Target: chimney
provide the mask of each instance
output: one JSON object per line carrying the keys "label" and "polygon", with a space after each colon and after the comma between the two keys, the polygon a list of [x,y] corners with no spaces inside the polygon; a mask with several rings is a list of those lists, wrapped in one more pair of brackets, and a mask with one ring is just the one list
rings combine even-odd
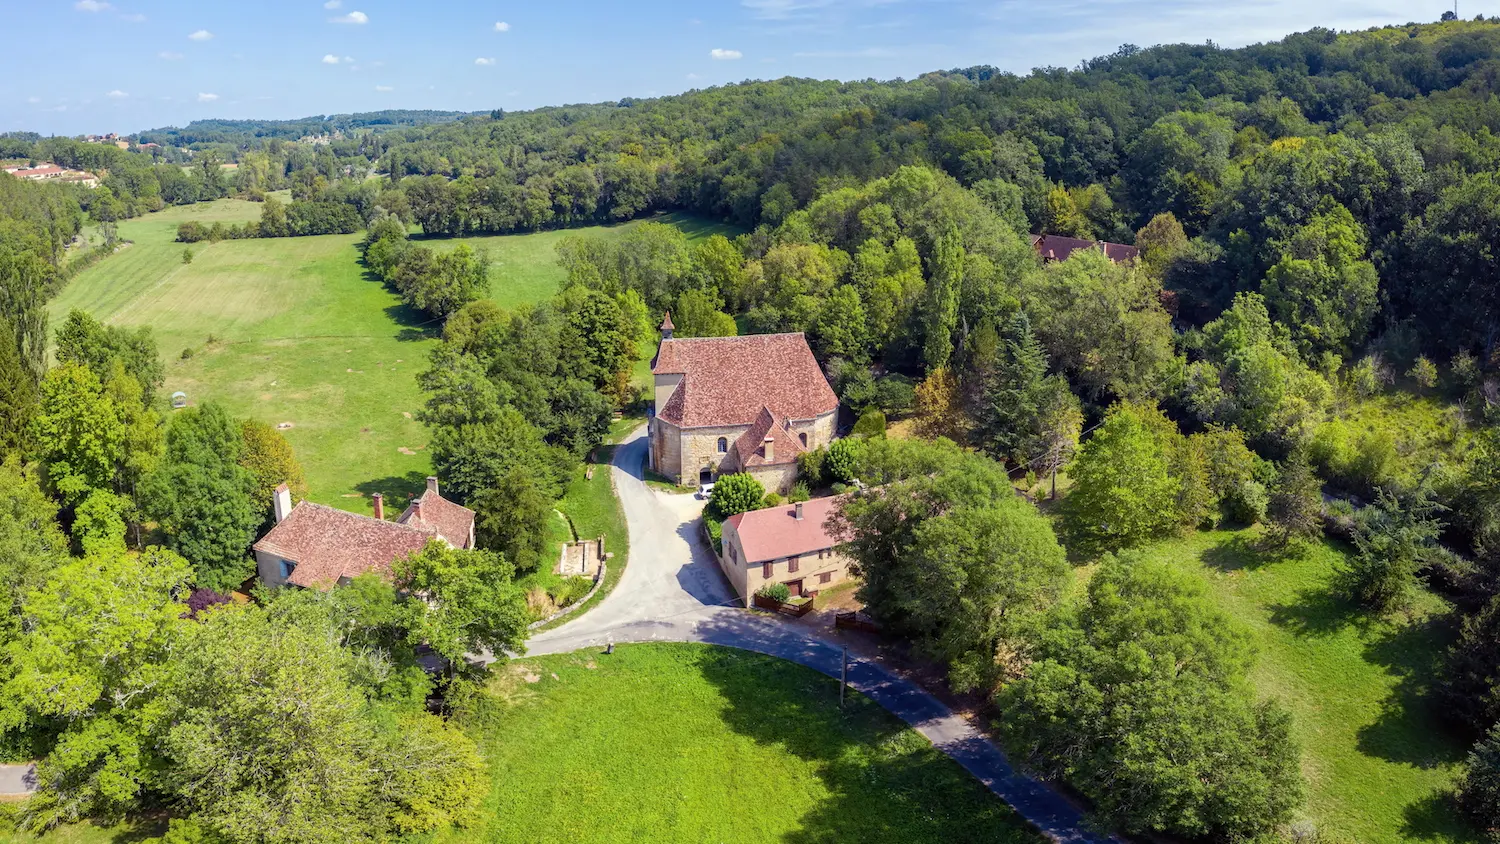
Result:
{"label": "chimney", "polygon": [[383,497],[381,493],[373,493],[374,517],[377,519],[384,520]]}
{"label": "chimney", "polygon": [[675,327],[671,320],[669,310],[665,314],[663,322],[660,327],[662,341],[673,339],[673,334]]}
{"label": "chimney", "polygon": [[412,521],[420,522],[422,519],[422,498],[417,498],[412,502],[411,507]]}
{"label": "chimney", "polygon": [[795,502],[794,507],[795,519],[799,521],[803,520],[803,513],[804,507],[803,502]]}
{"label": "chimney", "polygon": [[440,496],[438,478],[429,475],[426,480],[426,488],[428,492],[435,496]]}
{"label": "chimney", "polygon": [[292,509],[292,503],[289,487],[286,483],[282,483],[274,490],[273,502],[274,516],[277,524],[281,523],[290,513]]}
{"label": "chimney", "polygon": [[774,442],[773,437],[767,435],[763,441],[763,455],[766,462],[769,463],[774,462]]}

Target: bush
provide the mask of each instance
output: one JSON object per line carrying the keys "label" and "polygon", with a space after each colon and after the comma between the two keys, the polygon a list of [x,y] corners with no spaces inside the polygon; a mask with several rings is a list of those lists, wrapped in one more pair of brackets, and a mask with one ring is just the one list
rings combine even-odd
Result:
{"label": "bush", "polygon": [[802,482],[798,482],[793,486],[788,500],[794,503],[810,501],[811,495],[810,490],[806,484]]}
{"label": "bush", "polygon": [[722,522],[717,521],[709,518],[705,518],[706,529],[712,546],[716,554],[722,554]]}
{"label": "bush", "polygon": [[874,401],[877,407],[888,415],[900,416],[910,413],[915,405],[916,398],[915,385],[911,378],[900,375],[888,375],[877,380],[874,393]]}
{"label": "bush", "polygon": [[759,588],[755,594],[760,597],[783,603],[789,601],[791,596],[789,587],[785,584],[781,583],[768,583]]}
{"label": "bush", "polygon": [[798,457],[799,474],[812,486],[822,486],[827,482],[826,471],[827,449],[825,447],[802,453]]}
{"label": "bush", "polygon": [[1255,480],[1243,480],[1222,501],[1224,515],[1231,522],[1244,525],[1251,525],[1261,522],[1266,516],[1269,503],[1269,494],[1265,485]]}
{"label": "bush", "polygon": [[1495,830],[1500,829],[1500,726],[1491,729],[1488,735],[1474,747],[1468,758],[1467,769],[1459,785],[1458,802],[1464,813],[1481,829],[1490,830],[1488,841],[1500,840]]}
{"label": "bush", "polygon": [[783,497],[778,493],[772,492],[765,495],[761,505],[762,508],[768,508],[780,506],[783,502]]}
{"label": "bush", "polygon": [[193,348],[184,348],[180,354],[180,359],[185,360],[191,359],[195,354]]}
{"label": "bush", "polygon": [[885,413],[878,409],[867,410],[858,420],[851,431],[852,436],[866,438],[884,438],[886,434],[887,420]]}
{"label": "bush", "polygon": [[828,454],[824,468],[825,475],[830,480],[848,483],[855,479],[860,458],[863,454],[862,443],[858,440],[846,438],[834,441],[828,448]]}
{"label": "bush", "polygon": [[705,513],[714,520],[722,521],[734,515],[757,508],[765,496],[765,490],[759,481],[749,474],[737,473],[719,478],[715,485]]}
{"label": "bush", "polygon": [[560,609],[570,606],[585,597],[593,587],[593,582],[591,578],[580,576],[575,576],[564,579],[561,583],[549,590],[549,594],[555,606]]}

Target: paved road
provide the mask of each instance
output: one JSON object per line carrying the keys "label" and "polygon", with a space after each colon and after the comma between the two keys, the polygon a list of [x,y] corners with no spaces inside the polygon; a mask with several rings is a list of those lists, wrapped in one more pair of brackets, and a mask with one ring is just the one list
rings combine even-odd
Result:
{"label": "paved road", "polygon": [[36,790],[37,782],[34,762],[22,764],[0,764],[0,796],[9,796],[31,794]]}
{"label": "paved road", "polygon": [[[671,495],[648,487],[640,476],[647,445],[642,427],[617,449],[611,471],[629,529],[631,549],[625,572],[615,590],[592,609],[571,622],[533,637],[527,645],[529,654],[563,653],[615,643],[678,641],[706,643],[756,651],[802,664],[835,678],[840,674],[842,649],[775,619],[743,611],[708,548],[695,522],[704,504],[690,495]],[[972,773],[1048,837],[1064,844],[1100,844],[1119,840],[1086,830],[1080,811],[1045,785],[1014,771],[999,748],[926,691],[870,660],[851,660],[850,684],[901,718]]]}

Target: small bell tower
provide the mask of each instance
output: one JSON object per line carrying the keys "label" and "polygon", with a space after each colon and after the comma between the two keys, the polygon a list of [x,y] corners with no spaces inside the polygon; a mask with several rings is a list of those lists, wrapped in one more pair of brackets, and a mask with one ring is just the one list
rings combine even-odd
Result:
{"label": "small bell tower", "polygon": [[661,340],[664,341],[673,339],[673,334],[675,327],[671,320],[669,310],[665,314],[663,322],[660,327],[661,336]]}

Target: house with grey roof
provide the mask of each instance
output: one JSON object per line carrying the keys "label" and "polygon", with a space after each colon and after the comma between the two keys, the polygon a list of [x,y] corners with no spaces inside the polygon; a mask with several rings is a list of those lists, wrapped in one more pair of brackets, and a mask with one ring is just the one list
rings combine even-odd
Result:
{"label": "house with grey roof", "polygon": [[274,494],[275,526],[253,546],[259,579],[270,587],[287,585],[323,589],[342,584],[360,575],[373,572],[389,577],[394,563],[435,539],[458,549],[475,548],[475,512],[440,496],[437,478],[429,477],[422,495],[414,499],[396,521],[385,520],[383,495],[374,494],[374,517],[356,514],[304,500],[293,504],[287,484],[279,485]]}

